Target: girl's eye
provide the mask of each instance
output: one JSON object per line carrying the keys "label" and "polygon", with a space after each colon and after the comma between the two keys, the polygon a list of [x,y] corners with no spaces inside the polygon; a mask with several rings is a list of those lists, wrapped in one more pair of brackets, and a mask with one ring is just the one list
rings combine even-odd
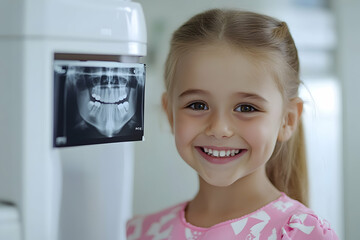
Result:
{"label": "girl's eye", "polygon": [[254,107],[253,106],[244,104],[245,105],[240,105],[235,108],[235,111],[240,112],[254,112],[258,110]]}
{"label": "girl's eye", "polygon": [[209,109],[207,105],[205,103],[199,102],[196,102],[192,103],[185,108],[190,108],[190,109],[198,111],[201,110],[207,110]]}

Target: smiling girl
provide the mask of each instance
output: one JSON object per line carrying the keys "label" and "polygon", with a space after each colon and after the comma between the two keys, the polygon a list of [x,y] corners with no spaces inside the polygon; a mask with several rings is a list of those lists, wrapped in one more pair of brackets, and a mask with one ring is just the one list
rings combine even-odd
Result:
{"label": "smiling girl", "polygon": [[135,217],[127,223],[127,239],[215,240],[246,239],[339,239],[326,221],[319,218],[313,211],[306,207],[308,187],[304,143],[301,120],[303,102],[298,96],[299,80],[299,62],[295,44],[285,23],[270,17],[250,12],[214,9],[195,16],[173,33],[170,50],[165,67],[165,81],[166,91],[163,96],[162,103],[169,120],[178,152],[184,161],[199,174],[199,191],[192,201],[185,202],[151,215]]}

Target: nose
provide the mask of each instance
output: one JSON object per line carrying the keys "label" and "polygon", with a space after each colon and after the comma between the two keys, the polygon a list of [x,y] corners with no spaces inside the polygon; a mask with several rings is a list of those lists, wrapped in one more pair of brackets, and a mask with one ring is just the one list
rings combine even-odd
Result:
{"label": "nose", "polygon": [[210,117],[208,126],[206,130],[206,135],[214,137],[217,139],[222,139],[231,137],[234,133],[232,126],[230,117],[225,115],[226,114],[218,113]]}

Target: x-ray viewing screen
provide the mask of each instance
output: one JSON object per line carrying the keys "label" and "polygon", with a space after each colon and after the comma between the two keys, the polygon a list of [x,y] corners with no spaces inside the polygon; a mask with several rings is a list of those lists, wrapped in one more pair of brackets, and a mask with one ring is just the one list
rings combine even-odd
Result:
{"label": "x-ray viewing screen", "polygon": [[142,140],[143,134],[144,85],[145,79],[145,65],[140,63],[125,63],[108,61],[54,60],[54,147],[60,147],[104,143]]}

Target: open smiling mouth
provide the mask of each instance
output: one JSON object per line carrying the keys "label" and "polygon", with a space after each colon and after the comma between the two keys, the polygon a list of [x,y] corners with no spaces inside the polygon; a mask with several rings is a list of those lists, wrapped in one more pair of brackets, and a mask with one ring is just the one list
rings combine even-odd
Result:
{"label": "open smiling mouth", "polygon": [[210,156],[217,157],[226,157],[235,156],[239,154],[246,149],[241,149],[223,150],[216,150],[209,148],[204,147],[200,147],[200,148],[202,151]]}
{"label": "open smiling mouth", "polygon": [[204,159],[212,163],[219,164],[224,164],[235,160],[239,158],[248,151],[246,150],[248,149],[221,149],[223,150],[214,149],[207,147],[195,147],[196,149]]}

